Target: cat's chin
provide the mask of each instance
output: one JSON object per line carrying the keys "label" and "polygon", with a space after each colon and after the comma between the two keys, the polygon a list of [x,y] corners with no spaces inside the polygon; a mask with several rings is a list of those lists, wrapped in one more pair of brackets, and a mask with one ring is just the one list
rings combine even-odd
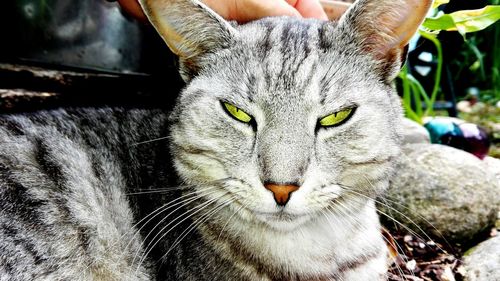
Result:
{"label": "cat's chin", "polygon": [[291,214],[284,212],[277,212],[275,213],[257,213],[256,217],[265,224],[265,225],[274,230],[285,232],[289,232],[301,227],[310,220],[310,217],[306,215],[297,215]]}

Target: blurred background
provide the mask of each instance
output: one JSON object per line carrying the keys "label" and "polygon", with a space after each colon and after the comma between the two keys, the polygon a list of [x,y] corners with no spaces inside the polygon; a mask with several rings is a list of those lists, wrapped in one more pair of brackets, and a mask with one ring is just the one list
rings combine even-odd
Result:
{"label": "blurred background", "polygon": [[[177,73],[176,60],[151,26],[136,21],[122,12],[118,3],[101,0],[16,0],[3,3],[0,12],[0,89],[3,89],[3,97],[0,101],[0,108],[4,111],[20,111],[59,106],[112,105],[148,106],[153,104],[157,106],[169,106],[183,84]],[[17,93],[7,89],[20,89]]]}

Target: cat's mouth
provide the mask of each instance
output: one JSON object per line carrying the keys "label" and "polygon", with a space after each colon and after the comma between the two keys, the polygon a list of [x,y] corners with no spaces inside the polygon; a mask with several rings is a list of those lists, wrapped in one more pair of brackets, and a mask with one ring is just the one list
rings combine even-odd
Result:
{"label": "cat's mouth", "polygon": [[256,217],[261,221],[270,227],[277,230],[284,231],[289,231],[295,229],[309,220],[309,217],[306,215],[298,214],[294,214],[290,213],[285,210],[281,210],[276,212],[255,212]]}
{"label": "cat's mouth", "polygon": [[301,215],[291,214],[283,210],[281,210],[277,212],[257,212],[258,215],[262,216],[271,220],[287,221],[291,221],[295,220],[300,217],[301,217]]}

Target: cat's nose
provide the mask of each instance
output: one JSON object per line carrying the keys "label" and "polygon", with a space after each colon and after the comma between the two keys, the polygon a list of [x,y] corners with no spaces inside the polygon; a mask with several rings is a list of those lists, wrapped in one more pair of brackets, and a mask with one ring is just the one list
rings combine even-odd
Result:
{"label": "cat's nose", "polygon": [[295,185],[283,185],[270,183],[266,183],[265,185],[264,183],[265,188],[269,190],[273,193],[276,203],[281,206],[285,206],[289,200],[292,192],[293,192],[299,189],[299,186]]}

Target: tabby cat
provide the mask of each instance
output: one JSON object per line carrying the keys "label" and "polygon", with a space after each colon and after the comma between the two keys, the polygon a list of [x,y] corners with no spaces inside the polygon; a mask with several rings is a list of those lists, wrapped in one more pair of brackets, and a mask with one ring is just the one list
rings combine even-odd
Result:
{"label": "tabby cat", "polygon": [[430,0],[359,0],[336,22],[284,17],[267,18],[241,25],[227,22],[197,0],[142,0],[142,5],[152,23],[180,61],[180,73],[187,83],[171,113],[159,110],[89,109],[63,109],[22,114],[5,114],[0,117],[0,280],[315,280],[369,281],[385,279],[387,253],[374,205],[374,198],[384,190],[392,173],[392,161],[399,153],[400,103],[391,83],[404,61],[406,45],[430,6]]}

